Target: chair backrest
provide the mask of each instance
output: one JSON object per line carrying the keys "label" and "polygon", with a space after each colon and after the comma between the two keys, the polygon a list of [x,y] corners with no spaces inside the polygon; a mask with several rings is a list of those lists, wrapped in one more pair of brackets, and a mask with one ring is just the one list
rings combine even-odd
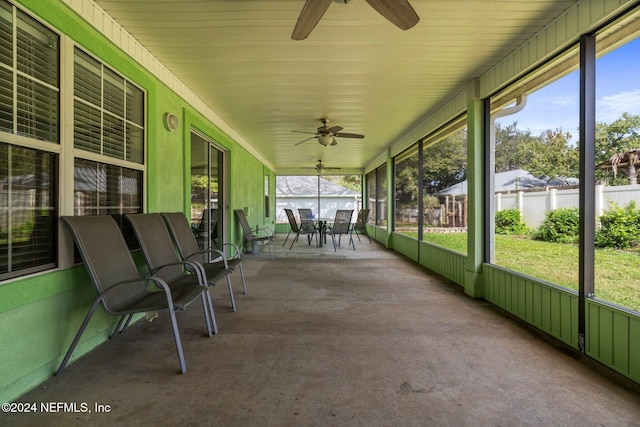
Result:
{"label": "chair backrest", "polygon": [[[176,252],[173,242],[166,225],[162,217],[159,213],[145,213],[141,214],[127,214],[126,218],[131,223],[150,270],[163,265],[177,263],[181,261]],[[161,278],[168,282],[172,282],[186,275],[181,265],[174,265],[161,270],[156,276]]]}
{"label": "chair backrest", "polygon": [[286,208],[284,209],[287,215],[291,228],[291,229],[294,233],[298,233],[300,231],[294,214],[292,210]]}
{"label": "chair backrest", "polygon": [[361,209],[358,214],[354,227],[357,231],[358,230],[364,229],[365,226],[370,212],[370,209]]}
{"label": "chair backrest", "polygon": [[[141,279],[141,276],[130,253],[126,243],[117,224],[111,216],[64,216],[60,218],[70,231],[93,284],[100,294],[112,285],[123,281]],[[139,288],[130,286],[116,288],[104,295],[102,302],[103,308],[108,312],[118,311],[120,307],[137,298],[148,293],[142,284]]]}
{"label": "chair backrest", "polygon": [[299,208],[298,211],[300,216],[301,224],[300,228],[304,231],[308,231],[313,229],[314,225],[314,216],[311,209],[303,208]]}
{"label": "chair backrest", "polygon": [[174,212],[172,213],[162,213],[161,215],[169,231],[176,248],[178,251],[182,259],[190,259],[198,261],[205,261],[204,257],[199,253],[201,250],[198,245],[197,241],[192,232],[187,218],[183,212]]}
{"label": "chair backrest", "polygon": [[353,215],[353,210],[337,210],[336,214],[332,228],[334,234],[348,234],[350,230],[351,224],[351,219]]}
{"label": "chair backrest", "polygon": [[307,220],[312,220],[313,218],[313,214],[311,209],[303,208],[299,208],[298,210],[301,222]]}
{"label": "chair backrest", "polygon": [[242,209],[235,209],[234,212],[238,219],[240,223],[244,233],[244,239],[249,242],[251,242],[254,238],[251,227],[250,226]]}
{"label": "chair backrest", "polygon": [[370,212],[370,209],[361,209],[358,214],[356,222],[362,224],[366,224],[367,219]]}
{"label": "chair backrest", "polygon": [[210,230],[212,235],[215,236],[215,230],[217,226],[218,216],[218,212],[217,208],[213,208],[209,209],[203,209],[200,219],[195,227],[196,231],[202,233],[206,231],[206,225],[208,221],[210,224]]}

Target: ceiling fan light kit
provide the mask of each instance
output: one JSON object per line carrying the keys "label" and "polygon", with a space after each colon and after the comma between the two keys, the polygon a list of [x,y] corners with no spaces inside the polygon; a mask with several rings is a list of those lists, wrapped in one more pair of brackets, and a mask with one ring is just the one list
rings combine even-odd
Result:
{"label": "ceiling fan light kit", "polygon": [[317,138],[319,143],[324,146],[330,145],[332,146],[337,145],[337,142],[333,136],[327,135],[323,135],[325,136],[320,136]]}

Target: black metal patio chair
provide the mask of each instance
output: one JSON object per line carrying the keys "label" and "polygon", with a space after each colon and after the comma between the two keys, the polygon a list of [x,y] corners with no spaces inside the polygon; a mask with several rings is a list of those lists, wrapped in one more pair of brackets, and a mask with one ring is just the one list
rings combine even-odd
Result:
{"label": "black metal patio chair", "polygon": [[[291,249],[293,245],[298,239],[300,235],[307,235],[308,244],[310,245],[312,240],[315,235],[315,229],[314,225],[312,221],[301,221],[300,226],[297,222],[294,214],[292,210],[285,208],[285,212],[288,218],[290,226],[290,230],[283,244],[283,248],[286,243],[289,236],[292,232],[296,234],[291,244],[290,249]],[[317,243],[317,236],[316,238],[316,245]]]}
{"label": "black metal patio chair", "polygon": [[[341,236],[344,235],[349,235],[349,242],[355,251],[355,244],[352,237],[352,228],[351,219],[353,215],[353,210],[337,210],[333,224],[327,226],[327,233],[331,235],[332,240],[334,248],[334,251],[337,251],[337,246],[340,246]],[[335,239],[338,235],[338,241],[337,245]]]}
{"label": "black metal patio chair", "polygon": [[242,245],[246,245],[249,244],[253,246],[254,244],[263,245],[268,245],[272,261],[275,254],[277,256],[275,244],[275,234],[269,227],[257,227],[254,229],[250,226],[243,210],[237,208],[234,212],[239,221],[244,233]]}
{"label": "black metal patio chair", "polygon": [[[88,311],[55,375],[60,375],[63,371],[96,309],[100,304],[106,313],[120,318],[111,336],[124,332],[135,313],[153,312],[165,309],[168,311],[178,355],[181,373],[187,372],[175,311],[184,309],[200,296],[202,302],[209,336],[212,336],[212,315],[208,289],[201,275],[197,273],[187,278],[162,276],[158,275],[159,269],[154,270],[143,276],[136,266],[118,226],[111,216],[64,216],[60,219],[70,231],[92,282],[98,294]],[[197,268],[191,263],[182,263],[184,267]]]}
{"label": "black metal patio chair", "polygon": [[361,241],[359,235],[359,234],[364,233],[368,238],[371,245],[372,243],[371,239],[368,233],[366,227],[367,220],[371,209],[361,209],[358,213],[357,218],[352,227],[352,233],[356,235],[359,241]]}
{"label": "black metal patio chair", "polygon": [[243,294],[247,293],[244,273],[243,268],[243,260],[240,252],[236,245],[229,243],[225,244],[234,252],[233,257],[225,257],[219,248],[205,248],[204,250],[200,248],[196,239],[190,229],[188,220],[184,213],[180,212],[172,213],[160,213],[166,224],[176,248],[182,260],[194,261],[199,263],[204,269],[207,280],[215,282],[225,277],[227,278],[233,311],[236,311],[236,306],[230,279],[227,269],[233,271],[237,268],[239,268],[242,280]]}
{"label": "black metal patio chair", "polygon": [[[137,239],[139,243],[148,266],[152,271],[159,266],[169,266],[160,273],[172,277],[178,277],[187,275],[191,272],[186,272],[181,264],[185,261],[181,260],[174,246],[174,243],[164,220],[159,213],[144,213],[140,214],[127,214],[125,216],[132,226]],[[195,264],[205,283],[210,286],[223,279],[227,278],[231,296],[232,294],[231,283],[228,277],[231,272],[228,268],[217,271],[215,275],[207,276],[205,271],[199,263],[192,261],[186,261]],[[211,310],[213,313],[213,306]],[[232,295],[231,299],[233,303]]]}

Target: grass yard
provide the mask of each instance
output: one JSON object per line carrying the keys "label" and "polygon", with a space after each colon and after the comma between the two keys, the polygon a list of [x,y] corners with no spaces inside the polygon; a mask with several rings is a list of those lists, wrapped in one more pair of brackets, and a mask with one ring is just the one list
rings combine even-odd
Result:
{"label": "grass yard", "polygon": [[[495,235],[496,264],[503,267],[577,291],[578,287],[578,245],[548,243],[521,236]],[[640,277],[637,270],[640,265],[640,254],[604,249],[595,249],[595,294],[597,298],[640,312]],[[467,233],[424,233],[424,240],[463,253],[467,253]],[[417,233],[412,233],[413,237],[417,237]]]}

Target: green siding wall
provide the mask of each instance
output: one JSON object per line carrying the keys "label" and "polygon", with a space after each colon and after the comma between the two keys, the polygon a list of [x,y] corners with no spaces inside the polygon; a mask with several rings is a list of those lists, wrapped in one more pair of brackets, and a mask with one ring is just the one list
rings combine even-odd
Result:
{"label": "green siding wall", "polygon": [[637,382],[640,383],[640,315],[593,300],[587,300],[587,332],[585,337],[586,353],[595,359]]}
{"label": "green siding wall", "polygon": [[390,247],[394,250],[398,252],[408,258],[418,263],[418,242],[416,238],[411,237],[398,233],[391,233],[390,238]]}
{"label": "green siding wall", "polygon": [[466,256],[467,255],[425,242],[420,242],[420,250],[419,263],[424,266],[457,284],[464,286]]}
{"label": "green siding wall", "polygon": [[517,273],[487,263],[484,267],[484,298],[488,301],[509,312],[573,347],[578,349],[578,298],[577,293],[557,287]]}
{"label": "green siding wall", "polygon": [[[272,225],[272,219],[264,219],[264,172],[270,174],[271,192],[275,195],[275,179],[272,171],[265,171],[264,165],[171,90],[63,4],[57,1],[19,0],[15,3],[32,11],[44,23],[76,41],[78,46],[91,53],[145,90],[147,94],[147,127],[145,204],[147,211],[188,211],[190,192],[190,173],[189,168],[191,127],[196,128],[225,148],[229,154],[229,214],[235,208],[249,208],[248,218],[251,224]],[[11,401],[51,376],[55,371],[95,296],[94,291],[83,266],[58,270],[0,283],[0,361],[0,402]],[[97,310],[73,356],[74,360],[107,340],[116,319]],[[164,115],[168,111],[181,117],[179,130],[170,133],[164,126]],[[235,218],[230,219],[230,241],[238,243],[243,239]],[[275,207],[275,197],[271,197],[273,213]],[[140,266],[141,260],[138,254],[134,254]]]}

